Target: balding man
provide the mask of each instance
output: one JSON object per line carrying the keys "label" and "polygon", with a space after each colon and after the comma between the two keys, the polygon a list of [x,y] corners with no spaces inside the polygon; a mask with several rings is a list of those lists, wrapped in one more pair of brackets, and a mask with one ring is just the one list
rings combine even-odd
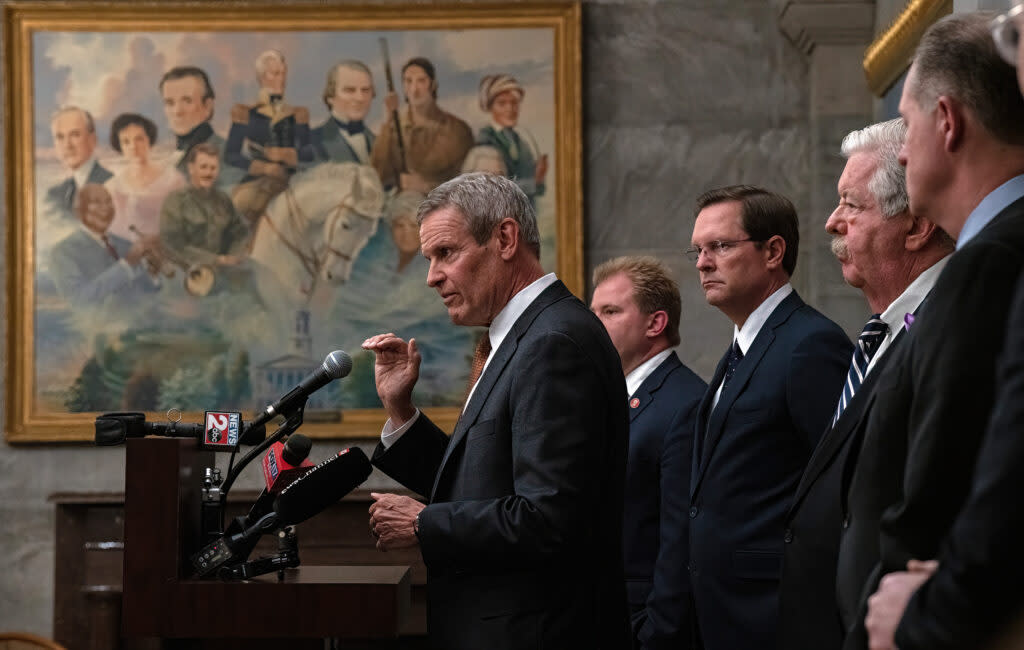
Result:
{"label": "balding man", "polygon": [[841,648],[843,628],[835,596],[839,541],[845,508],[844,478],[856,462],[863,434],[875,397],[876,384],[892,355],[905,340],[904,316],[915,312],[932,287],[955,245],[951,238],[929,221],[914,215],[909,211],[904,172],[898,158],[907,129],[899,118],[850,133],[842,140],[841,151],[848,161],[838,183],[839,204],[826,223],[826,230],[833,236],[832,249],[841,264],[845,281],[862,292],[872,313],[859,338],[843,390],[830,423],[803,474],[787,516],[782,579],[780,589],[780,647],[789,650],[825,650]]}
{"label": "balding man", "polygon": [[[900,160],[905,164],[911,212],[933,221],[957,240],[957,249],[916,317],[907,319],[910,335],[890,364],[894,371],[880,378],[877,403],[866,430],[860,462],[851,482],[850,503],[867,525],[878,518],[878,536],[860,535],[841,545],[840,567],[863,567],[872,554],[879,560],[868,578],[839,573],[839,596],[848,602],[881,586],[906,585],[927,573],[899,574],[939,555],[941,545],[969,494],[986,423],[992,414],[997,360],[1001,356],[1010,301],[1024,262],[1024,120],[1024,105],[1013,68],[1000,58],[989,32],[990,14],[978,12],[951,15],[932,26],[922,38],[904,87],[899,109],[909,129]],[[940,616],[919,619],[919,625],[902,629],[895,642],[901,649],[963,647],[971,645],[946,644],[952,621]],[[906,600],[875,599],[866,622],[872,648],[893,647],[893,631]],[[862,648],[868,645],[861,617],[869,603],[864,599],[845,647]],[[867,464],[868,454],[885,462]]]}
{"label": "balding man", "polygon": [[94,120],[89,112],[74,106],[68,106],[57,111],[51,121],[51,130],[57,155],[67,173],[65,180],[47,190],[46,202],[66,216],[72,217],[75,197],[78,189],[87,184],[101,184],[112,178],[112,173],[98,163],[94,155],[97,142]]}
{"label": "balding man", "polygon": [[133,243],[107,232],[114,216],[114,203],[103,185],[87,184],[76,193],[75,211],[81,226],[56,244],[51,251],[50,270],[59,293],[75,308],[100,306],[110,297],[128,298],[140,291],[154,291],[160,286],[144,272],[139,263],[145,254],[156,254],[158,245],[155,239],[145,238]]}

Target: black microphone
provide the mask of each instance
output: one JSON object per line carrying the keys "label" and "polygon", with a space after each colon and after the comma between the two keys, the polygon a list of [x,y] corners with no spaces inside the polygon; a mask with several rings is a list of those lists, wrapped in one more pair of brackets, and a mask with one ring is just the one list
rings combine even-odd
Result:
{"label": "black microphone", "polygon": [[[278,493],[285,487],[313,468],[311,463],[306,466],[301,467],[301,472],[291,472],[287,469],[278,473],[274,478],[266,477],[266,486],[258,496],[247,515],[237,517],[229,526],[225,532],[227,536],[239,533],[252,526],[267,514],[271,512]],[[288,459],[289,464],[297,469],[305,463],[311,449],[312,441],[305,435],[298,433],[293,433],[285,442],[279,456]],[[237,549],[239,555],[248,556],[251,549],[244,553],[242,549]],[[276,456],[275,451],[271,450],[266,457]]]}
{"label": "black microphone", "polygon": [[245,559],[259,537],[264,533],[277,528],[298,524],[317,514],[339,500],[366,480],[373,469],[365,453],[360,448],[347,448],[315,466],[306,474],[285,488],[275,500],[272,511],[258,516],[255,520],[247,518],[244,529],[234,534],[226,534],[202,549],[192,557],[193,566],[199,576],[207,575],[233,560]]}
{"label": "black microphone", "polygon": [[266,407],[262,412],[253,422],[253,426],[266,423],[278,415],[287,414],[304,403],[309,396],[333,380],[342,378],[348,375],[352,368],[352,358],[342,350],[335,350],[326,356],[323,363],[319,368],[304,379],[288,393],[274,403]]}
{"label": "black microphone", "polygon": [[[99,415],[95,421],[95,444],[99,446],[116,446],[124,443],[126,439],[150,436],[195,438],[200,446],[218,451],[232,451],[237,448],[238,440],[232,443],[225,437],[219,444],[206,444],[207,433],[210,428],[201,424],[178,422],[146,422],[144,412],[112,412]],[[255,444],[264,438],[266,434],[265,423],[254,423],[247,424],[239,419],[238,424],[243,431],[240,442],[244,444]]]}
{"label": "black microphone", "polygon": [[317,514],[339,500],[366,480],[372,471],[372,467],[365,453],[360,448],[347,448],[330,458],[313,467],[309,472],[285,488],[279,495],[274,504],[274,510],[278,516],[280,526],[296,525]]}

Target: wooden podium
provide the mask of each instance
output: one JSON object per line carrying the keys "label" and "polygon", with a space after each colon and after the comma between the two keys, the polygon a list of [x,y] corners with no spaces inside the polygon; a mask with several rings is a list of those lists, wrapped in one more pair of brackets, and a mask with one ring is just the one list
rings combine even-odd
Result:
{"label": "wooden podium", "polygon": [[[128,440],[126,458],[122,632],[125,638],[192,639],[218,639],[217,648],[232,647],[223,641],[245,638],[244,647],[253,648],[255,640],[288,639],[288,648],[303,647],[293,642],[300,639],[310,639],[309,647],[322,647],[323,638],[356,639],[395,639],[410,607],[410,569],[404,566],[304,566],[286,570],[283,582],[273,573],[240,582],[192,579],[190,556],[200,548],[200,508],[201,482],[205,468],[214,466],[214,452],[199,450],[192,439],[141,438]],[[300,530],[298,553],[302,556],[302,539]],[[192,647],[205,647],[197,641]]]}

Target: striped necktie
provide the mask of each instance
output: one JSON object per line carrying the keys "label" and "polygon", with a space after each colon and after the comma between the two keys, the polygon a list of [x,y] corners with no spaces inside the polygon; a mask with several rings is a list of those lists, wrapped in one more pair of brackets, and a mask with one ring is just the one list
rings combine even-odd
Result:
{"label": "striped necktie", "polygon": [[850,367],[832,424],[834,426],[858,389],[863,382],[870,362],[889,330],[888,325],[881,319],[880,314],[874,314],[867,322],[857,340]]}

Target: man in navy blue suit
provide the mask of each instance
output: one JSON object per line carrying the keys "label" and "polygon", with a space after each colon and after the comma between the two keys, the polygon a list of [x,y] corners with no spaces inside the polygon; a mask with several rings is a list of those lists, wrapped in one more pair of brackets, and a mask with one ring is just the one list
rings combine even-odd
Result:
{"label": "man in navy blue suit", "polygon": [[803,302],[789,283],[797,259],[798,218],[789,199],[756,187],[741,185],[712,190],[698,198],[690,259],[695,259],[706,298],[734,323],[733,343],[719,364],[697,413],[690,495],[690,573],[699,639],[706,650],[777,647],[778,594],[784,538],[784,518],[805,466],[833,414],[852,354],[851,343],[840,327]]}
{"label": "man in navy blue suit", "polygon": [[621,257],[607,261],[595,269],[593,279],[595,287],[591,307],[606,328],[620,356],[625,377],[630,410],[630,426],[624,508],[623,543],[625,578],[635,648],[688,648],[692,638],[689,578],[685,567],[688,557],[688,496],[696,408],[708,385],[681,362],[673,348],[680,344],[679,326],[682,305],[678,287],[662,263],[652,257]]}

